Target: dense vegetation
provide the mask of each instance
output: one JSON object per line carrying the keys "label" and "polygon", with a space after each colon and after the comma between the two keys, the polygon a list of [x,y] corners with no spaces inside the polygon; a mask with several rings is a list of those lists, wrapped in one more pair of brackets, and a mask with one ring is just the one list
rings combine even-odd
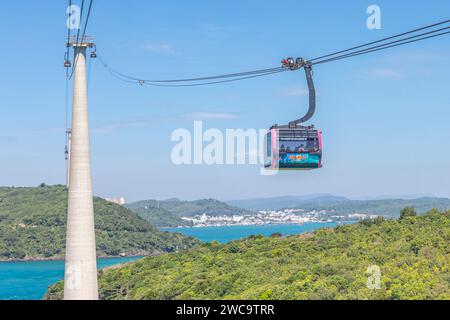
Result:
{"label": "dense vegetation", "polygon": [[418,213],[423,213],[432,209],[436,209],[445,211],[450,209],[450,199],[446,198],[437,198],[429,197],[414,199],[395,199],[373,200],[350,200],[343,197],[338,197],[324,194],[322,195],[315,195],[299,197],[281,197],[262,199],[255,199],[231,201],[227,203],[234,205],[255,210],[277,210],[289,208],[300,208],[312,210],[326,210],[332,215],[344,215],[354,213],[362,213],[387,216],[390,217],[397,217],[401,209],[405,207],[414,207]]}
{"label": "dense vegetation", "polygon": [[[352,225],[341,226],[334,229],[322,229],[313,233],[283,238],[278,235],[267,237],[256,236],[224,245],[212,243],[184,252],[156,257],[149,257],[128,265],[100,272],[100,293],[102,299],[450,299],[450,212],[442,213],[435,210],[421,216],[416,216],[408,209],[399,220],[385,220],[381,218]],[[381,287],[377,290],[367,289],[368,266],[378,265],[381,270]],[[47,299],[61,299],[61,282],[49,288]]]}
{"label": "dense vegetation", "polygon": [[436,209],[444,211],[450,209],[450,199],[444,198],[421,198],[419,199],[414,199],[410,200],[398,199],[374,200],[354,200],[324,203],[314,203],[303,206],[304,209],[312,209],[334,211],[331,215],[345,215],[351,213],[362,213],[378,215],[382,215],[386,217],[398,217],[401,209],[405,207],[414,207],[419,214],[422,214],[432,209]]}
{"label": "dense vegetation", "polygon": [[191,226],[191,223],[182,219],[168,210],[162,208],[152,207],[144,206],[146,207],[137,207],[130,209],[140,217],[156,227],[172,227],[187,226]]}
{"label": "dense vegetation", "polygon": [[125,206],[141,217],[157,227],[166,227],[191,226],[190,222],[185,221],[180,217],[190,217],[205,214],[209,216],[240,215],[251,214],[252,212],[248,210],[232,206],[220,201],[212,199],[207,199],[192,201],[182,201],[178,199],[170,199],[165,201],[147,200],[128,204]]}
{"label": "dense vegetation", "polygon": [[[0,188],[0,260],[39,259],[61,258],[64,252],[67,199],[67,189],[62,186],[43,186],[35,188],[16,188],[4,187]],[[97,250],[98,256],[139,255],[157,254],[164,252],[171,252],[192,247],[199,242],[195,240],[178,234],[162,232],[158,230],[126,208],[108,202],[99,198],[95,198],[94,203]]]}

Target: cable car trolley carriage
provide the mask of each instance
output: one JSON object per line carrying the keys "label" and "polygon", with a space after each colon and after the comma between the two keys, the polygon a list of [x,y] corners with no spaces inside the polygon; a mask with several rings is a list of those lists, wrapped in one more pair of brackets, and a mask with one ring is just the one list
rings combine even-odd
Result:
{"label": "cable car trolley carriage", "polygon": [[307,114],[303,117],[297,120],[292,121],[287,125],[274,125],[268,131],[265,141],[265,168],[269,169],[302,170],[308,170],[317,169],[322,167],[322,133],[312,125],[301,125],[313,117],[315,111],[316,101],[315,90],[312,78],[312,71],[311,64],[307,61],[301,58],[295,59],[289,58],[282,61],[283,67],[293,70],[297,70],[303,67],[305,71],[308,85],[309,97],[309,106]]}

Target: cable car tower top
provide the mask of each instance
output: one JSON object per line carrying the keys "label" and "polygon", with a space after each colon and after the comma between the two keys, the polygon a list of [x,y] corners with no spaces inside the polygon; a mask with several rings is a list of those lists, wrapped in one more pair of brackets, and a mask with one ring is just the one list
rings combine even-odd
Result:
{"label": "cable car tower top", "polygon": [[75,35],[73,35],[68,38],[67,47],[87,47],[91,48],[95,47],[95,45],[94,40],[92,36],[84,36],[79,38]]}

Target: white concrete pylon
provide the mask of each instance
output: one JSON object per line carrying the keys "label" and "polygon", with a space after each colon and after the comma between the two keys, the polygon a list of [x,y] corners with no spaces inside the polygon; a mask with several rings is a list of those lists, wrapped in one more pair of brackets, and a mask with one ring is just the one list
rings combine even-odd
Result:
{"label": "white concrete pylon", "polygon": [[93,201],[90,156],[90,147],[86,74],[86,43],[71,44],[75,51],[74,72],[73,76],[74,81],[71,136],[69,164],[69,181],[67,225],[65,265],[64,300],[98,300],[98,288],[95,235]]}

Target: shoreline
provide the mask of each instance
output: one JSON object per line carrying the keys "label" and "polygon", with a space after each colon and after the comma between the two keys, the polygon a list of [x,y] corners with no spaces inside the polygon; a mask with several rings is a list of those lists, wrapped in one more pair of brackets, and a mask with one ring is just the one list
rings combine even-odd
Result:
{"label": "shoreline", "polygon": [[[60,261],[64,261],[64,256],[60,256],[62,257],[42,258],[36,258],[16,259],[4,260],[0,260],[0,263],[17,262],[43,262]],[[106,259],[125,258],[138,258],[140,257],[145,258],[143,257],[157,256],[158,254],[145,255],[139,254],[141,255],[136,255],[116,256],[98,256],[97,259]]]}
{"label": "shoreline", "polygon": [[234,224],[212,225],[200,225],[188,226],[166,227],[161,227],[157,228],[163,231],[169,229],[173,230],[176,229],[185,229],[204,228],[227,227],[234,227],[253,226],[257,227],[268,226],[301,226],[306,224],[315,223],[319,224],[334,223],[338,224],[342,223],[343,224],[353,223],[356,221],[350,220],[346,221],[311,221],[299,223],[275,223],[253,224]]}
{"label": "shoreline", "polygon": [[[302,226],[306,224],[322,224],[335,223],[336,225],[345,224],[352,224],[358,221],[308,221],[310,222],[296,223],[277,223],[255,224],[236,224],[226,225],[194,226],[165,227],[159,227],[158,230],[164,231],[170,229],[172,230],[208,228],[233,227],[253,227],[276,226]],[[64,261],[64,256],[56,256],[58,257],[42,258],[35,258],[15,259],[1,260],[0,258],[0,263],[17,262],[35,262]],[[152,253],[150,254],[135,254],[120,256],[98,256],[97,259],[129,258],[148,257],[157,256],[162,253]]]}

